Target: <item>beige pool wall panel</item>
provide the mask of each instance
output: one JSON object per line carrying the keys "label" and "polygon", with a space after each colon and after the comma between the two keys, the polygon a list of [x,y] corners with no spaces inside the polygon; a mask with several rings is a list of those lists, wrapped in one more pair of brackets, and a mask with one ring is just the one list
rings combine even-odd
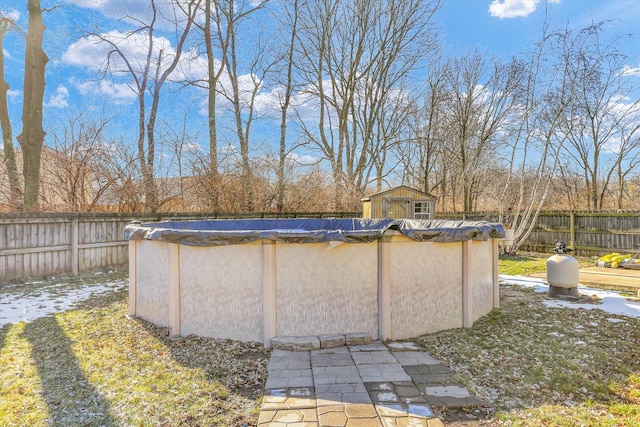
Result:
{"label": "beige pool wall panel", "polygon": [[161,326],[169,326],[169,267],[167,243],[147,240],[138,240],[135,244],[136,255],[135,260],[136,265],[135,294],[135,313],[130,313]]}
{"label": "beige pool wall panel", "polygon": [[493,256],[492,252],[493,246],[491,239],[487,241],[470,241],[471,249],[469,256],[469,262],[470,278],[472,282],[471,289],[471,321],[474,322],[483,316],[489,313],[493,307],[494,297]]}
{"label": "beige pool wall panel", "polygon": [[367,332],[376,340],[378,336],[377,257],[377,242],[356,244],[331,242],[303,244],[276,244],[276,267],[277,335],[311,335],[353,332]]}
{"label": "beige pool wall panel", "polygon": [[462,327],[462,275],[459,267],[462,263],[462,247],[460,243],[418,243],[401,235],[392,237],[390,244],[391,285],[391,324],[390,339],[403,339],[446,329]]}
{"label": "beige pool wall panel", "polygon": [[200,247],[180,245],[180,321],[181,335],[194,334],[207,337],[236,339],[244,341],[262,341],[263,327],[262,312],[262,242],[255,242],[239,245]]}

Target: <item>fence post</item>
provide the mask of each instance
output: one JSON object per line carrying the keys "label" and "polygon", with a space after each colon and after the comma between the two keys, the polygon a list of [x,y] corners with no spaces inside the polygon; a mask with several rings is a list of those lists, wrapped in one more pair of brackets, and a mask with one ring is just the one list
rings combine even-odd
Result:
{"label": "fence post", "polygon": [[71,255],[72,275],[79,275],[79,234],[78,217],[73,217],[71,220]]}
{"label": "fence post", "polygon": [[570,226],[569,237],[569,247],[576,249],[575,248],[575,213],[571,210],[569,221],[570,219],[569,228]]}

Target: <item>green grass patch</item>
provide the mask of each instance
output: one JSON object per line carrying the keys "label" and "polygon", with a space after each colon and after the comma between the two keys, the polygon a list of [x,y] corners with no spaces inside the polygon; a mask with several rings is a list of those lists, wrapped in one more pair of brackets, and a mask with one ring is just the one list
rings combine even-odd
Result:
{"label": "green grass patch", "polygon": [[[522,275],[524,276],[536,273],[542,273],[546,272],[546,260],[553,254],[551,253],[546,254],[531,252],[524,252],[514,255],[500,255],[499,264],[499,274],[514,275]],[[581,267],[586,267],[595,265],[595,259],[588,257],[576,257]]]}
{"label": "green grass patch", "polygon": [[484,399],[495,409],[494,421],[516,426],[640,426],[640,340],[638,336],[640,320],[606,313],[599,310],[569,309],[549,309],[542,304],[542,296],[516,287],[501,286],[501,307],[477,321],[471,329],[458,329],[420,337],[418,341],[435,357],[452,367],[471,390]]}
{"label": "green grass patch", "polygon": [[254,425],[257,419],[269,353],[258,343],[250,344],[194,337],[168,339],[166,328],[158,328],[146,322],[127,318],[126,290],[92,298],[78,309],[39,319],[34,322],[5,325],[0,330],[0,425],[5,426],[173,426],[229,426]]}

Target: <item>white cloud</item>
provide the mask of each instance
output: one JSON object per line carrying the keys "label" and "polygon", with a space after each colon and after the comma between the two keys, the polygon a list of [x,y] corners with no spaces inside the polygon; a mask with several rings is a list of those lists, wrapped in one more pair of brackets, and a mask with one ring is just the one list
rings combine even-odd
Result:
{"label": "white cloud", "polygon": [[320,160],[322,160],[317,157],[309,155],[299,155],[295,153],[289,153],[286,157],[290,160],[298,164],[305,166],[309,166],[315,164],[317,164]]}
{"label": "white cloud", "polygon": [[[125,33],[117,31],[111,31],[100,35],[91,35],[83,37],[70,45],[61,57],[62,62],[69,65],[88,68],[95,71],[104,69],[109,59],[109,68],[112,73],[117,74],[127,73],[127,67],[125,62],[120,55],[113,52],[117,49],[126,59],[134,72],[140,73],[144,70],[146,63],[146,57],[148,52],[149,40],[147,33],[142,32],[136,33]],[[153,37],[153,51],[150,75],[155,75],[155,69],[158,65],[160,52],[162,52],[160,63],[161,69],[166,67],[173,58],[176,53],[169,40],[164,37]]]}
{"label": "white cloud", "polygon": [[625,65],[622,70],[621,74],[624,75],[636,76],[640,76],[640,65],[635,67]]}
{"label": "white cloud", "polygon": [[233,144],[229,143],[227,145],[222,147],[220,150],[221,153],[225,155],[232,156],[238,153],[239,153],[239,151]]}
{"label": "white cloud", "polygon": [[[98,83],[92,82],[78,83],[78,89],[85,94],[92,93],[101,93],[112,97],[117,104],[129,103],[136,95],[128,65],[137,76],[141,76],[145,68],[149,42],[148,34],[142,32],[138,33],[125,33],[113,30],[99,35],[89,35],[81,38],[70,45],[62,55],[61,60],[65,64],[98,72],[108,70],[111,74]],[[170,41],[164,37],[153,37],[153,53],[148,74],[151,78],[156,75],[156,71],[159,65],[161,72],[166,69],[175,56],[176,52]],[[171,76],[176,79],[183,79],[187,77],[195,79],[206,76],[206,62],[199,58],[195,50],[183,52],[181,64]],[[117,48],[122,56],[113,52]],[[110,76],[114,81],[109,81]]]}
{"label": "white cloud", "polygon": [[69,90],[65,86],[59,85],[54,93],[44,105],[48,107],[60,108],[64,108],[68,107]]}
{"label": "white cloud", "polygon": [[[526,17],[535,11],[538,5],[542,0],[493,0],[489,7],[490,14],[501,19],[507,18]],[[558,3],[562,0],[549,0],[550,3]]]}
{"label": "white cloud", "polygon": [[9,99],[14,100],[22,96],[22,91],[17,89],[10,89],[7,91],[7,95]]}
{"label": "white cloud", "polygon": [[[95,71],[103,71],[108,68],[112,75],[129,79],[130,75],[128,65],[139,77],[144,72],[148,52],[149,42],[148,33],[143,32],[135,33],[126,33],[114,30],[100,35],[91,35],[83,37],[71,44],[63,54],[61,58],[62,62],[68,65],[85,68]],[[206,78],[208,70],[205,58],[199,56],[196,50],[192,49],[183,52],[179,64],[170,77],[178,81],[187,78],[195,80]],[[177,54],[175,49],[167,38],[154,36],[152,40],[153,48],[149,72],[150,77],[155,76],[157,67],[160,66],[160,72],[166,70]],[[215,66],[220,66],[220,61],[215,61]],[[116,48],[122,55],[115,53]]]}
{"label": "white cloud", "polygon": [[[71,0],[69,1],[79,7],[96,11],[107,17],[131,23],[139,27],[143,23],[151,23],[152,11],[149,1],[137,0]],[[163,29],[170,29],[175,27],[173,15],[175,14],[184,18],[184,14],[178,9],[174,10],[174,6],[177,0],[156,0],[155,4],[157,12],[156,28]],[[179,0],[177,1],[184,4],[187,0]]]}
{"label": "white cloud", "polygon": [[181,150],[190,153],[202,153],[203,149],[201,145],[197,142],[186,142],[181,144]]}
{"label": "white cloud", "polygon": [[6,17],[10,19],[15,22],[19,20],[21,16],[20,12],[18,10],[14,9],[10,9],[6,10],[4,9],[0,9],[0,16]]}
{"label": "white cloud", "polygon": [[89,81],[77,84],[78,89],[82,95],[97,94],[102,94],[111,98],[116,105],[120,105],[127,104],[133,101],[137,96],[127,83],[116,83],[106,80],[102,80],[97,83]]}

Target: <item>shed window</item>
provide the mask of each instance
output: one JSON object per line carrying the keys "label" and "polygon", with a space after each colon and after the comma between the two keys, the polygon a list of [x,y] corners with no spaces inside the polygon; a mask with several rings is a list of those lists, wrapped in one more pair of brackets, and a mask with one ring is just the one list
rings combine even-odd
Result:
{"label": "shed window", "polygon": [[414,208],[413,210],[414,214],[413,218],[420,220],[426,220],[430,219],[430,202],[426,201],[415,201],[414,204]]}

